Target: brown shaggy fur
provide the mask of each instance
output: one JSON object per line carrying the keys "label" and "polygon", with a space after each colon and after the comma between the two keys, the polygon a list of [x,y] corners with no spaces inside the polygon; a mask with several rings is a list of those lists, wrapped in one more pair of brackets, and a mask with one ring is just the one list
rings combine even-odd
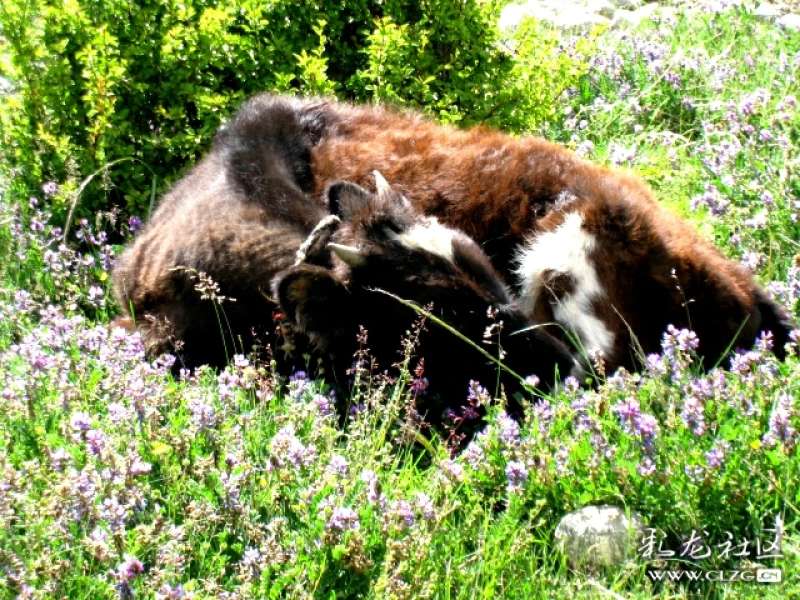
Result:
{"label": "brown shaggy fur", "polygon": [[[402,196],[392,191],[375,195],[351,183],[333,183],[327,194],[344,224],[332,239],[358,251],[346,260],[337,260],[334,270],[302,263],[278,275],[273,283],[273,293],[293,328],[314,340],[314,345],[347,360],[334,368],[340,372],[350,366],[349,359],[357,348],[353,334],[359,324],[368,329],[370,350],[385,366],[399,359],[399,342],[417,316],[413,310],[378,290],[431,307],[434,315],[477,344],[483,344],[486,327],[502,321],[500,342],[506,354],[504,364],[523,377],[534,373],[547,389],[558,374],[565,377],[575,366],[566,346],[540,328],[526,329],[529,323],[479,247],[462,233],[451,238],[451,260],[410,244],[401,236],[425,222]],[[470,378],[491,384],[499,380],[509,394],[522,390],[518,379],[497,367],[476,349],[430,320],[420,337],[419,355],[425,358],[425,375],[446,406],[454,407],[464,403]],[[493,321],[486,315],[491,306],[497,311]],[[520,407],[509,397],[512,413]],[[496,352],[496,346],[485,346],[489,352]]]}
{"label": "brown shaggy fur", "polygon": [[[392,298],[372,291],[376,287],[421,304],[434,303],[436,314],[480,345],[487,324],[486,309],[496,305],[509,333],[524,328],[529,323],[478,246],[466,236],[452,232],[452,261],[396,237],[431,219],[422,216],[397,192],[375,196],[352,184],[335,183],[318,202],[308,198],[313,120],[300,113],[296,101],[263,97],[245,105],[227,127],[220,132],[210,153],[171,190],[142,232],[122,256],[113,274],[119,302],[142,330],[152,353],[171,349],[172,339],[180,342],[181,365],[224,365],[234,352],[250,351],[253,329],[264,344],[283,344],[275,335],[276,297],[297,347],[282,346],[290,354],[282,366],[287,370],[304,365],[302,354],[306,350],[321,358],[334,354],[333,375],[341,377],[352,361],[358,325],[369,328],[371,351],[384,368],[397,361],[401,338],[415,318],[415,313]],[[445,330],[430,326],[419,351],[425,357],[431,383],[453,400],[464,400],[470,376],[496,381],[496,369],[481,355]],[[510,362],[524,375],[536,373],[546,385],[573,369],[574,362],[563,343],[538,329],[515,335],[505,344]],[[325,245],[330,240],[358,245],[364,253],[364,264],[352,265],[333,258]],[[218,304],[202,298],[198,286],[201,271],[219,286],[218,294],[234,300]],[[310,236],[318,222],[329,216],[329,206],[344,222],[321,236]],[[295,265],[297,250],[308,240],[314,241],[301,264]]]}
{"label": "brown shaggy fur", "polygon": [[[308,168],[310,141],[297,120],[294,107],[283,101],[270,106],[273,119],[263,120],[257,111],[243,109],[225,129],[221,130],[210,153],[175,185],[163,200],[139,236],[122,255],[113,273],[117,297],[122,308],[135,319],[151,352],[174,351],[173,339],[183,347],[179,353],[185,366],[204,364],[223,366],[235,352],[248,352],[253,344],[252,329],[264,343],[275,344],[273,314],[278,306],[267,298],[273,276],[294,264],[296,251],[321,219],[328,215],[327,206],[309,201],[306,192],[311,177]],[[235,300],[216,304],[203,298],[196,288],[201,271],[219,285],[221,295]],[[331,264],[326,254],[322,264]]]}
{"label": "brown shaggy fur", "polygon": [[[621,365],[636,367],[639,362],[630,344],[630,332],[645,353],[657,352],[666,324],[696,329],[708,367],[731,345],[750,346],[762,329],[774,332],[776,354],[781,357],[792,323],[784,311],[768,298],[745,269],[724,257],[686,222],[675,217],[657,203],[646,185],[634,176],[592,164],[557,145],[535,137],[517,138],[481,127],[464,131],[435,124],[418,115],[379,107],[353,106],[332,101],[307,100],[300,112],[313,129],[312,167],[316,199],[332,180],[343,179],[369,186],[371,171],[378,170],[424,212],[464,232],[480,243],[500,273],[513,282],[514,258],[527,238],[556,226],[564,210],[581,210],[585,228],[603,241],[593,259],[611,296],[594,310],[610,330],[617,332],[615,347],[607,358],[609,368]],[[540,307],[533,319],[544,317],[547,307]],[[566,196],[576,198],[565,207],[559,201]]]}

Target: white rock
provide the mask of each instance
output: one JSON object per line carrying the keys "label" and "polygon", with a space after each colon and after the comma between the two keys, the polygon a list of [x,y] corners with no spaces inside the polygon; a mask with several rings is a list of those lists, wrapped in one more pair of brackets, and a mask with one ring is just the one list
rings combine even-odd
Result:
{"label": "white rock", "polygon": [[671,6],[661,6],[658,11],[658,14],[662,22],[666,21],[671,19],[677,21],[678,16],[678,12],[675,7]]}
{"label": "white rock", "polygon": [[616,9],[615,5],[609,0],[570,0],[566,2],[563,0],[538,0],[543,7],[557,14],[568,13],[578,11],[584,13],[596,14],[608,18],[612,18]]}
{"label": "white rock", "polygon": [[560,550],[564,553],[571,568],[590,572],[606,567],[618,566],[626,560],[635,556],[646,527],[644,520],[637,512],[625,510],[614,506],[588,506],[564,516],[555,530],[555,541]]}
{"label": "white rock", "polygon": [[756,18],[764,21],[772,23],[781,15],[781,11],[775,6],[771,4],[762,3],[753,13]]}
{"label": "white rock", "polygon": [[609,19],[613,18],[616,8],[609,0],[586,0],[586,6],[589,12]]}
{"label": "white rock", "polygon": [[588,30],[599,25],[610,24],[611,20],[603,16],[572,10],[574,11],[565,11],[554,16],[553,24],[557,27],[564,30]]}
{"label": "white rock", "polygon": [[624,26],[630,26],[634,27],[641,22],[641,18],[637,18],[634,11],[620,9],[615,12],[615,15],[610,25],[610,29],[617,29]]}
{"label": "white rock", "polygon": [[501,12],[498,22],[498,25],[501,30],[512,30],[517,28],[522,20],[530,14],[528,4],[523,5],[511,4],[504,7]]}
{"label": "white rock", "polygon": [[641,19],[650,18],[658,10],[660,5],[656,2],[651,2],[641,7],[633,12]]}
{"label": "white rock", "polygon": [[524,4],[507,5],[501,12],[498,24],[501,31],[512,31],[518,27],[522,20],[528,17],[533,17],[552,24],[561,29],[589,29],[597,25],[609,23],[616,10],[613,4],[608,0],[575,0],[567,4],[560,0],[532,0]]}
{"label": "white rock", "polygon": [[784,28],[789,29],[796,30],[800,30],[800,14],[787,14],[780,17],[777,21],[777,25]]}
{"label": "white rock", "polygon": [[[623,26],[637,27],[643,20],[652,18],[659,8],[658,4],[654,2],[646,5],[634,11],[626,10],[620,10],[616,11],[611,27],[616,28]],[[664,7],[660,9],[663,12],[668,7]]]}

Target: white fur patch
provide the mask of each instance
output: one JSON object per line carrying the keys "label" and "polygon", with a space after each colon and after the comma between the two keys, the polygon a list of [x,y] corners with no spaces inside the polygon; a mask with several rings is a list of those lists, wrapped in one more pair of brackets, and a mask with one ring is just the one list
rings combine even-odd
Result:
{"label": "white fur patch", "polygon": [[406,232],[396,235],[395,239],[410,249],[421,249],[437,255],[451,262],[453,261],[453,252],[452,245],[453,239],[465,235],[460,232],[441,225],[434,217],[426,217],[423,222],[414,226]]}
{"label": "white fur patch", "polygon": [[577,335],[587,353],[591,356],[598,351],[603,351],[608,356],[613,347],[614,337],[604,323],[592,313],[592,302],[605,294],[589,256],[596,246],[596,238],[582,228],[583,218],[580,213],[571,213],[557,229],[542,233],[530,239],[518,256],[516,274],[521,286],[524,308],[528,314],[532,314],[543,288],[545,272],[550,271],[569,275],[574,283],[574,290],[564,296],[553,308],[554,319]]}

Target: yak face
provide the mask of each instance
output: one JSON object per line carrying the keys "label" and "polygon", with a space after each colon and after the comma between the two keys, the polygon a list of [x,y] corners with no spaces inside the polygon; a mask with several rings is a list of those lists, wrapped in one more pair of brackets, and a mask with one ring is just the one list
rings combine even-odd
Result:
{"label": "yak face", "polygon": [[[535,374],[547,387],[576,366],[565,345],[539,328],[532,328],[479,247],[463,233],[442,226],[436,219],[417,214],[402,195],[390,190],[380,178],[376,194],[350,183],[336,182],[326,190],[331,211],[343,220],[328,246],[336,258],[333,270],[301,263],[279,275],[273,282],[273,293],[293,328],[309,336],[319,349],[351,359],[358,326],[367,328],[371,353],[383,368],[398,361],[402,338],[419,315],[399,298],[428,308],[436,317],[494,356],[498,354],[497,342],[505,353],[504,364],[521,376]],[[487,383],[497,381],[498,367],[485,355],[447,329],[429,320],[419,342],[418,355],[425,358],[425,374],[436,391],[464,401],[470,378]],[[518,390],[518,379],[501,370],[499,378],[509,393]],[[484,340],[488,327],[497,324],[490,339]]]}

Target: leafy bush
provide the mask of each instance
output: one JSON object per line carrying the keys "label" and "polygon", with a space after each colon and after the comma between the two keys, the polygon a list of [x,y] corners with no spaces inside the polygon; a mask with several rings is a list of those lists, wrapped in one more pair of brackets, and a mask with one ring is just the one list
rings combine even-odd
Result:
{"label": "leafy bush", "polygon": [[263,90],[309,94],[335,94],[353,100],[383,99],[423,107],[442,120],[469,124],[486,120],[520,131],[550,113],[553,103],[547,92],[574,67],[568,57],[555,58],[556,38],[531,34],[517,48],[533,57],[530,62],[515,62],[500,42],[495,25],[499,3],[495,0],[431,0],[423,3],[325,0],[299,4],[290,0],[265,3],[254,0],[190,0],[177,4],[163,0],[75,0],[65,4],[41,0],[6,0],[0,10],[0,54],[9,53],[11,60],[0,64],[0,76],[9,77],[16,89],[0,100],[1,138],[6,166],[33,191],[45,180],[66,182],[54,200],[55,211],[64,213],[83,179],[97,174],[80,198],[79,214],[87,214],[110,203],[139,214],[146,213],[159,193],[207,147],[220,122],[248,96]]}

